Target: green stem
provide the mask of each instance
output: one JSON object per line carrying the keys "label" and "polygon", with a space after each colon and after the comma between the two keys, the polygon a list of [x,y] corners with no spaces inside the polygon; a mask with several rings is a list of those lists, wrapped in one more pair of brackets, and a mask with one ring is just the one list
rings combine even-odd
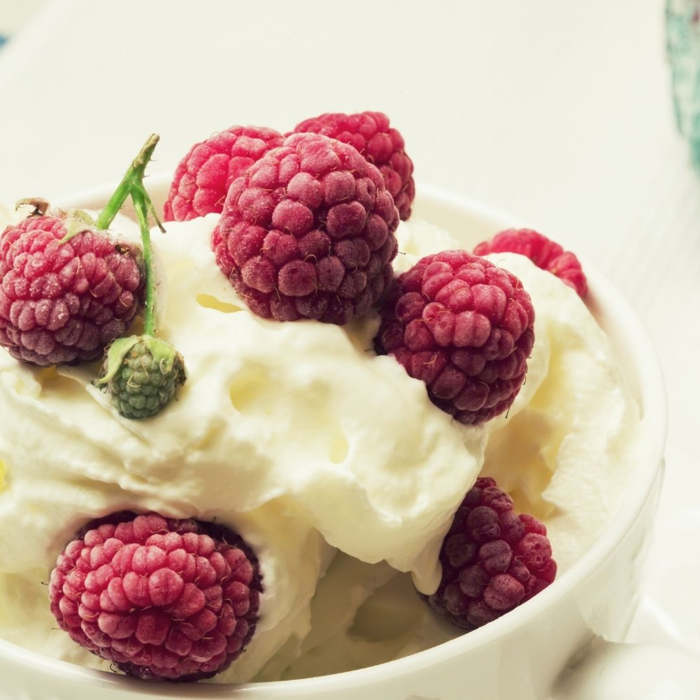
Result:
{"label": "green stem", "polygon": [[144,335],[155,336],[155,278],[153,269],[151,239],[148,223],[148,210],[153,207],[141,181],[131,183],[129,189],[137,216],[140,228],[146,280]]}
{"label": "green stem", "polygon": [[[145,173],[145,169],[160,138],[157,134],[151,134],[127,171],[122,180],[101,212],[96,223],[98,229],[102,230],[107,229],[119,211],[135,184],[140,185]],[[153,209],[146,195],[147,208]]]}

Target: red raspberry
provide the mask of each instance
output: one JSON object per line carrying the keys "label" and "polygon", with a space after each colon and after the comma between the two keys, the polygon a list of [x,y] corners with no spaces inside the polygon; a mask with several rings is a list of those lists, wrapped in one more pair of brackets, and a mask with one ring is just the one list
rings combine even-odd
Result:
{"label": "red raspberry", "polygon": [[222,216],[212,239],[217,262],[251,310],[262,317],[285,321],[307,318],[339,324],[366,313],[379,299],[392,275],[391,261],[397,253],[397,243],[394,233],[398,224],[398,212],[378,170],[370,164],[351,146],[317,134],[294,134],[286,139],[283,146],[270,152],[233,183],[229,191]]}
{"label": "red raspberry", "polygon": [[490,241],[482,242],[475,247],[474,254],[481,256],[491,253],[506,252],[518,253],[527,257],[538,267],[552,273],[577,292],[581,298],[585,298],[587,291],[587,281],[579,261],[575,254],[564,250],[560,245],[534,230],[528,229],[507,229],[496,234]]}
{"label": "red raspberry", "polygon": [[474,424],[488,420],[506,410],[517,395],[525,376],[528,358],[534,342],[534,312],[530,298],[519,280],[509,272],[464,251],[458,250],[438,253],[424,258],[397,279],[388,302],[382,312],[382,323],[375,341],[378,351],[393,354],[410,375],[425,382],[432,402],[464,424]]}
{"label": "red raspberry", "polygon": [[0,236],[0,342],[15,358],[38,365],[48,365],[96,359],[111,341],[123,334],[140,307],[142,282],[142,274],[134,252],[127,246],[115,243],[101,233],[87,229],[64,243],[59,242],[67,234],[66,221],[61,216],[29,216],[17,225],[7,227]]}
{"label": "red raspberry", "polygon": [[232,182],[271,149],[281,145],[284,137],[275,130],[263,127],[245,126],[233,126],[193,146],[177,166],[168,197],[164,205],[164,220],[184,221],[211,213],[221,213],[229,186]]}
{"label": "red raspberry", "polygon": [[516,515],[511,497],[497,487],[493,478],[479,478],[461,503],[441,549],[440,556],[443,572],[438,590],[427,599],[432,607],[459,627],[471,630],[491,621],[537,594],[554,580],[557,570],[545,526],[532,516],[526,514]]}
{"label": "red raspberry", "polygon": [[352,145],[371,163],[377,166],[383,175],[386,187],[392,195],[402,220],[406,220],[410,217],[412,203],[415,196],[415,185],[413,177],[413,163],[405,151],[404,139],[398,130],[391,128],[389,119],[384,113],[367,111],[358,114],[328,113],[305,120],[295,127],[294,132],[312,132],[324,135]]}
{"label": "red raspberry", "polygon": [[242,538],[225,527],[199,521],[167,519],[153,513],[143,515],[121,512],[89,524],[81,534],[66,546],[51,574],[49,591],[51,609],[59,624],[76,642],[95,654],[114,663],[127,674],[145,679],[196,680],[213,676],[224,669],[243,652],[254,632],[262,587],[257,559]]}

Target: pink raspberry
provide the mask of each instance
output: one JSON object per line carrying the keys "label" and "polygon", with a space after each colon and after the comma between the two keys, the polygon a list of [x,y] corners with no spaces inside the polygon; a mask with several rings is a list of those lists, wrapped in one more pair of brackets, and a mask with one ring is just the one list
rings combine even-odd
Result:
{"label": "pink raspberry", "polygon": [[482,242],[475,247],[474,254],[481,256],[491,253],[506,252],[518,253],[527,257],[538,267],[552,273],[577,292],[581,298],[585,298],[587,291],[587,281],[579,261],[575,254],[564,250],[560,245],[534,230],[528,229],[508,229],[498,233],[489,241]]}
{"label": "pink raspberry", "polygon": [[318,134],[294,134],[286,139],[283,146],[271,151],[234,182],[229,190],[223,213],[212,239],[217,262],[251,310],[263,317],[287,322],[305,318],[340,324],[365,313],[380,299],[392,275],[391,261],[397,253],[397,243],[394,233],[398,224],[398,212],[378,170],[370,164],[351,146]]}
{"label": "pink raspberry", "polygon": [[384,178],[386,187],[392,195],[402,220],[406,220],[410,217],[412,203],[415,196],[415,185],[413,177],[413,163],[405,151],[404,139],[397,129],[390,127],[390,119],[384,113],[367,111],[355,114],[327,113],[303,121],[295,127],[294,132],[312,132],[324,135],[352,145],[370,162],[378,167]]}
{"label": "pink raspberry", "polygon": [[59,624],[76,642],[95,654],[114,663],[127,674],[144,679],[195,680],[210,677],[223,670],[243,652],[255,629],[262,585],[257,559],[248,545],[234,532],[222,526],[194,520],[174,520],[152,513],[144,515],[122,512],[89,524],[81,534],[66,546],[51,574],[49,591],[51,609]]}
{"label": "pink raspberry", "polygon": [[375,343],[378,351],[394,355],[410,376],[425,381],[432,402],[464,424],[475,424],[488,420],[504,411],[511,405],[521,386],[527,370],[527,361],[534,342],[534,312],[530,298],[519,280],[509,272],[463,250],[443,252],[425,257],[397,279],[389,299],[382,312],[383,319]]}
{"label": "pink raspberry", "polygon": [[459,627],[471,630],[491,621],[536,595],[554,580],[557,569],[545,526],[532,516],[525,514],[518,515],[514,512],[512,499],[498,488],[493,478],[479,478],[461,503],[441,549],[442,578],[438,590],[427,599],[432,607]]}
{"label": "pink raspberry", "polygon": [[211,213],[221,213],[229,186],[232,182],[271,149],[281,145],[284,137],[275,130],[263,127],[245,126],[233,126],[193,146],[177,166],[164,211],[165,220],[185,221]]}
{"label": "pink raspberry", "polygon": [[8,226],[0,236],[0,342],[15,358],[37,365],[48,365],[96,359],[111,341],[123,334],[141,306],[142,276],[136,253],[127,246],[113,243],[106,235],[88,228],[63,244],[59,241],[67,234],[66,221],[62,216],[33,215],[13,226]]}

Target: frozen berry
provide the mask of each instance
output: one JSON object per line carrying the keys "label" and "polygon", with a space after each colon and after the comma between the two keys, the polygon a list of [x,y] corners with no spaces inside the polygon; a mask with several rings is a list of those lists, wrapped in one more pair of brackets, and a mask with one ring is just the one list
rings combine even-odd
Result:
{"label": "frozen berry", "polygon": [[[112,340],[122,335],[140,308],[142,287],[142,275],[137,251],[111,240],[102,232],[97,232],[80,220],[51,215],[31,215],[16,225],[7,227],[0,237],[0,342],[15,358],[37,365],[49,365],[96,359]],[[76,222],[82,230],[65,242],[61,242]]]}
{"label": "frozen berry", "polygon": [[355,114],[327,113],[303,121],[295,127],[294,132],[312,132],[324,135],[352,145],[371,163],[377,166],[383,175],[386,187],[393,197],[402,220],[407,220],[411,212],[411,207],[415,194],[415,185],[413,177],[413,163],[405,151],[404,139],[398,130],[390,126],[390,119],[384,113],[367,111]]}
{"label": "frozen berry", "polygon": [[233,126],[193,146],[177,166],[164,209],[164,219],[183,221],[213,213],[221,213],[230,184],[268,151],[282,144],[283,136],[273,129],[251,126]]}
{"label": "frozen berry", "polygon": [[234,532],[222,526],[194,520],[174,520],[152,513],[141,515],[122,512],[94,522],[66,546],[51,574],[49,592],[51,609],[59,624],[76,642],[95,654],[110,661],[127,674],[145,679],[194,680],[210,677],[223,670],[243,652],[255,629],[262,586],[257,559],[248,545]]}
{"label": "frozen berry", "polygon": [[479,478],[461,503],[440,551],[442,578],[437,591],[428,598],[430,605],[457,626],[470,630],[487,623],[531,598],[551,583],[556,576],[556,566],[545,526],[528,514],[517,515],[514,511],[512,499],[490,478]]}
{"label": "frozen berry", "polygon": [[318,134],[293,134],[286,139],[283,146],[268,153],[232,184],[220,221],[213,234],[212,243],[218,264],[252,311],[263,317],[284,321],[293,321],[305,318],[340,324],[365,313],[380,299],[392,275],[391,262],[398,250],[394,233],[398,224],[398,212],[378,170],[368,162],[351,146]]}
{"label": "frozen berry", "polygon": [[534,342],[534,311],[529,295],[515,276],[484,259],[457,249],[425,257],[396,280],[382,313],[382,322],[375,343],[378,351],[394,355],[410,376],[425,381],[432,402],[464,424],[475,424],[488,420],[504,411],[511,405],[524,380],[528,358]]}
{"label": "frozen berry", "polygon": [[575,254],[564,250],[562,246],[534,230],[528,229],[507,229],[497,234],[489,241],[482,242],[475,247],[474,254],[481,256],[492,253],[507,252],[517,253],[528,257],[536,266],[549,272],[560,278],[563,282],[574,289],[584,299],[587,293],[587,281],[579,261]]}

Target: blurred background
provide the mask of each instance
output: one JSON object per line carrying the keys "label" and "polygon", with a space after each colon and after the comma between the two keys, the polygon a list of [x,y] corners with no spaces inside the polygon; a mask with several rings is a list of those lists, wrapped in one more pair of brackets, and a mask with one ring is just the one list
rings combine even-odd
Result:
{"label": "blurred background", "polygon": [[180,1],[0,0],[0,34],[8,39],[0,49],[0,201],[7,203],[33,194],[51,198],[120,178],[126,163],[151,130],[162,136],[151,172],[171,171],[192,143],[233,124],[260,124],[286,131],[303,118],[325,111],[384,110],[404,135],[418,183],[431,183],[512,213],[525,226],[537,228],[595,264],[622,290],[645,322],[657,348],[667,380],[670,408],[667,476],[641,609],[629,634],[632,641],[672,641],[700,653],[700,609],[696,592],[700,569],[696,554],[700,453],[694,404],[700,385],[700,321],[700,182],[690,163],[688,146],[676,130],[666,49],[664,0],[568,0],[432,1],[395,3],[360,0],[341,6],[324,1],[246,3],[221,0]]}

